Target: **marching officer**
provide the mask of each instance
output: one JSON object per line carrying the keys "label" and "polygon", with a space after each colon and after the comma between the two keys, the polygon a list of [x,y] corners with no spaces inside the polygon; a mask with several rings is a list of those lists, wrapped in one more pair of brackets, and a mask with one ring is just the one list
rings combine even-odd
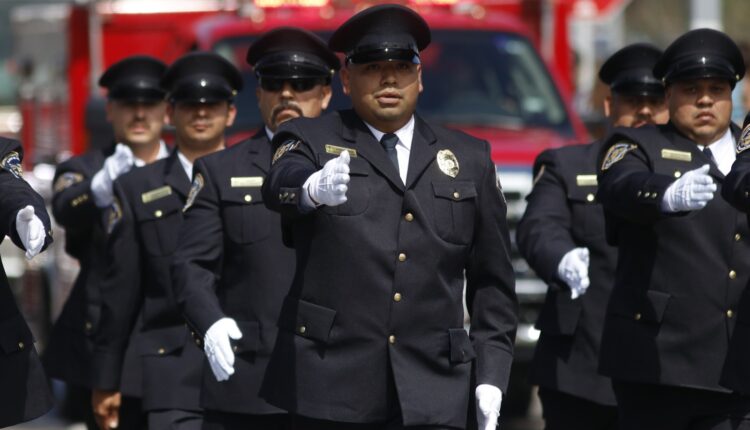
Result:
{"label": "marching officer", "polygon": [[[596,141],[587,145],[577,145],[544,151],[537,158],[534,166],[535,184],[527,199],[528,205],[517,229],[517,242],[521,253],[535,271],[550,286],[537,325],[542,333],[536,347],[530,375],[531,382],[539,386],[546,428],[550,430],[562,429],[601,430],[617,428],[617,407],[609,378],[599,375],[597,370],[599,351],[604,314],[614,278],[617,255],[616,248],[607,245],[604,235],[604,211],[595,198],[597,187],[597,158],[604,141]],[[645,124],[666,123],[668,116],[662,83],[653,76],[652,69],[661,54],[660,50],[648,44],[634,44],[618,50],[600,67],[599,78],[610,87],[611,94],[605,99],[604,109],[610,126],[635,127]]]}
{"label": "marching officer", "polygon": [[100,78],[99,85],[107,90],[106,115],[113,128],[116,142],[103,150],[94,150],[72,158],[59,165],[54,178],[53,213],[58,223],[65,228],[67,252],[80,262],[80,271],[60,316],[54,326],[51,337],[43,358],[49,376],[66,381],[70,389],[84,392],[85,404],[81,405],[89,430],[98,429],[91,413],[91,406],[119,404],[122,400],[120,429],[141,428],[139,369],[135,355],[130,355],[123,371],[129,376],[122,379],[122,399],[119,391],[91,398],[93,338],[97,331],[102,312],[99,287],[104,276],[106,232],[102,223],[102,214],[113,202],[112,182],[120,175],[135,166],[139,166],[167,156],[168,151],[161,138],[166,105],[163,100],[165,94],[159,86],[159,81],[166,67],[162,62],[147,56],[133,56],[111,65]]}
{"label": "marching officer", "polygon": [[[41,416],[52,408],[53,400],[45,373],[34,346],[34,338],[18,308],[2,265],[0,261],[0,374],[0,427],[9,426]],[[26,251],[26,256],[29,260],[42,251],[52,242],[50,221],[43,199],[23,180],[21,164],[23,153],[20,143],[12,139],[0,138],[0,221],[0,243],[7,234],[17,246]]]}
{"label": "marching officer", "polygon": [[[175,128],[175,148],[169,157],[121,176],[114,182],[115,204],[109,215],[108,270],[101,288],[102,315],[95,339],[94,368],[94,387],[99,390],[114,391],[120,386],[124,356],[131,332],[138,326],[133,342],[142,364],[143,380],[143,410],[147,414],[149,429],[201,429],[203,420],[199,400],[203,355],[195,346],[174,299],[170,267],[182,220],[182,210],[190,190],[193,163],[197,158],[225,148],[224,130],[234,122],[236,114],[233,98],[242,87],[242,76],[230,62],[215,53],[196,52],[185,55],[167,69],[161,83],[168,95],[168,120]],[[112,428],[117,421],[117,408],[96,412],[102,430]],[[135,324],[139,314],[142,323]]]}
{"label": "marching officer", "polygon": [[731,90],[746,72],[739,49],[724,33],[708,29],[697,29],[680,36],[665,51],[654,67],[654,76],[663,81],[671,121],[665,125],[614,129],[605,142],[599,175],[598,198],[606,210],[608,242],[618,246],[619,255],[614,284],[606,315],[600,355],[600,371],[611,378],[618,403],[621,430],[746,428],[750,411],[750,398],[734,394],[720,385],[720,375],[737,318],[738,301],[750,277],[750,247],[747,217],[714,195],[722,186],[735,158],[735,145],[740,130],[731,123]]}
{"label": "marching officer", "polygon": [[[430,30],[422,17],[404,6],[386,4],[369,8],[353,16],[334,32],[328,46],[346,55],[346,65],[341,74],[344,92],[350,96],[354,108],[313,119],[296,119],[283,124],[273,140],[278,146],[271,171],[263,186],[264,204],[281,213],[298,259],[292,287],[284,303],[279,320],[280,329],[261,393],[270,403],[293,412],[296,429],[348,429],[355,424],[365,424],[378,428],[465,428],[470,396],[475,390],[481,429],[494,429],[510,370],[517,309],[505,216],[506,210],[487,142],[427,123],[414,112],[421,88],[420,52],[430,43]],[[472,327],[471,338],[464,329],[462,296],[465,278]],[[476,374],[476,386],[472,384],[472,369]]]}
{"label": "marching officer", "polygon": [[177,244],[172,272],[176,298],[208,359],[201,386],[201,405],[206,409],[204,429],[288,429],[289,421],[285,411],[266,403],[258,394],[277,332],[277,321],[283,300],[292,281],[295,254],[282,243],[280,216],[264,207],[260,189],[270,169],[273,152],[271,139],[281,123],[291,118],[318,116],[328,105],[331,95],[331,79],[340,66],[338,58],[316,35],[297,28],[283,27],[268,32],[253,43],[247,54],[247,61],[253,67],[258,83],[256,93],[259,108],[264,124],[254,136],[228,149],[199,159],[195,164],[192,188],[184,210],[185,216]]}

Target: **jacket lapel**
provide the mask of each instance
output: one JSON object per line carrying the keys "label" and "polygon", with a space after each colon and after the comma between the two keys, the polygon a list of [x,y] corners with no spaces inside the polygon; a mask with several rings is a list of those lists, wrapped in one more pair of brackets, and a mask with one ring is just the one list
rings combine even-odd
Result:
{"label": "jacket lapel", "polygon": [[410,154],[406,185],[406,189],[411,188],[424,171],[436,158],[436,147],[432,144],[436,141],[436,137],[428,125],[420,117],[415,114],[415,123],[414,134]]}
{"label": "jacket lapel", "polygon": [[263,173],[267,175],[271,162],[271,143],[268,139],[265,129],[262,127],[255,135],[251,137],[248,147],[249,147],[248,151],[251,155],[252,164],[262,171]]}
{"label": "jacket lapel", "polygon": [[393,185],[403,192],[404,185],[395,167],[387,156],[386,152],[380,144],[374,137],[362,120],[357,117],[353,111],[345,111],[341,113],[342,123],[342,130],[341,134],[343,139],[353,143],[358,155],[366,160]]}
{"label": "jacket lapel", "polygon": [[188,178],[177,156],[177,149],[174,149],[168,158],[165,164],[165,182],[173,188],[173,189],[184,197],[188,195],[191,183],[191,179]]}

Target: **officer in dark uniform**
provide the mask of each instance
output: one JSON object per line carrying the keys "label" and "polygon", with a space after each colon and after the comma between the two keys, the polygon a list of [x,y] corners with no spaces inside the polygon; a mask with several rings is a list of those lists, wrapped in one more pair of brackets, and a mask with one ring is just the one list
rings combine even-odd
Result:
{"label": "officer in dark uniform", "polygon": [[267,32],[251,45],[247,55],[247,62],[253,66],[258,82],[256,93],[264,126],[252,137],[226,150],[201,158],[196,162],[193,185],[185,210],[185,217],[174,258],[173,275],[176,297],[207,356],[209,368],[204,369],[200,404],[206,409],[204,429],[287,429],[290,420],[283,410],[270,405],[259,397],[258,392],[276,336],[278,315],[292,279],[294,264],[294,253],[282,244],[280,216],[264,207],[260,189],[270,168],[273,152],[270,141],[280,122],[299,116],[317,116],[327,107],[331,94],[331,78],[340,65],[337,57],[316,35],[300,29],[285,27]]}
{"label": "officer in dark uniform", "polygon": [[600,355],[600,372],[611,377],[618,404],[621,430],[749,428],[750,398],[731,393],[720,385],[720,375],[735,324],[740,296],[750,277],[750,247],[747,217],[720,198],[714,198],[735,159],[735,143],[740,131],[731,122],[731,90],[746,72],[739,49],[724,33],[701,28],[684,34],[669,46],[654,67],[654,75],[663,81],[671,121],[665,125],[614,129],[605,142],[600,168],[598,197],[605,209],[608,240],[619,248],[615,282],[607,310]]}
{"label": "officer in dark uniform", "polygon": [[[202,425],[202,411],[199,405],[200,381],[203,365],[203,353],[195,346],[174,299],[170,267],[182,220],[182,210],[190,189],[193,161],[199,157],[225,148],[224,128],[232,125],[237,112],[232,99],[242,87],[242,78],[238,70],[224,58],[214,53],[197,52],[185,55],[168,68],[162,80],[162,86],[168,93],[168,119],[175,128],[175,148],[169,157],[123,175],[115,181],[115,204],[109,215],[108,270],[101,288],[102,315],[95,339],[94,368],[94,388],[115,391],[121,382],[122,365],[131,332],[138,325],[139,331],[134,337],[134,348],[142,361],[143,381],[143,410],[147,413],[149,429],[200,429]],[[106,417],[102,417],[101,427],[106,428]],[[138,313],[142,323],[135,325]]]}
{"label": "officer in dark uniform", "polygon": [[[606,244],[603,208],[595,201],[597,160],[603,141],[596,141],[587,145],[578,145],[544,151],[537,158],[534,166],[535,184],[527,199],[528,205],[517,229],[517,242],[521,253],[535,271],[549,285],[547,296],[536,326],[542,333],[536,347],[530,375],[531,382],[540,386],[539,395],[542,402],[546,428],[550,430],[563,429],[595,430],[617,429],[617,407],[609,378],[599,375],[597,369],[602,328],[606,306],[613,283],[617,256],[616,248]],[[600,79],[609,86],[611,93],[605,100],[605,110],[610,126],[636,127],[644,124],[665,123],[668,119],[663,84],[652,75],[652,68],[661,54],[660,50],[648,44],[632,44],[618,51],[605,62],[599,72]]]}
{"label": "officer in dark uniform", "polygon": [[[34,338],[17,306],[1,261],[0,263],[0,427],[6,427],[38,417],[52,408],[53,400],[45,373],[34,346]],[[43,200],[22,178],[21,162],[23,153],[20,143],[12,139],[0,138],[0,210],[0,242],[8,235],[17,246],[26,251],[26,257],[30,259],[47,247],[52,241],[50,220]]]}
{"label": "officer in dark uniform", "polygon": [[[343,24],[332,36],[328,46],[346,54],[346,65],[341,74],[345,93],[351,97],[354,108],[313,119],[297,119],[283,124],[273,140],[279,147],[263,192],[264,204],[283,215],[298,259],[292,288],[281,311],[279,334],[261,393],[270,403],[295,413],[294,426],[301,429],[348,429],[357,424],[375,428],[465,428],[470,395],[476,391],[481,428],[494,429],[510,370],[517,309],[504,202],[487,142],[429,124],[414,113],[421,86],[420,51],[430,43],[430,31],[425,21],[410,9],[396,5],[380,5],[362,11]],[[464,329],[462,295],[465,280],[472,325],[471,338]],[[476,374],[476,386],[472,384],[472,368]]]}
{"label": "officer in dark uniform", "polygon": [[[105,233],[101,219],[102,211],[113,203],[112,181],[135,165],[142,165],[168,155],[167,147],[160,140],[166,106],[163,92],[159,86],[159,80],[166,67],[162,62],[149,57],[137,56],[127,58],[113,65],[101,76],[99,84],[108,90],[107,117],[113,128],[117,143],[103,150],[94,150],[66,161],[58,166],[54,180],[53,213],[57,221],[65,228],[67,252],[80,262],[80,271],[69,297],[56,323],[43,358],[49,376],[66,381],[70,389],[83,392],[86,401],[81,407],[90,430],[97,428],[91,415],[91,401],[97,408],[120,404],[120,391],[99,392],[93,399],[90,397],[93,341],[101,316],[100,283],[104,275]],[[123,378],[122,391],[124,395],[119,428],[140,428],[140,376],[135,355],[131,355],[123,371],[131,377]]]}

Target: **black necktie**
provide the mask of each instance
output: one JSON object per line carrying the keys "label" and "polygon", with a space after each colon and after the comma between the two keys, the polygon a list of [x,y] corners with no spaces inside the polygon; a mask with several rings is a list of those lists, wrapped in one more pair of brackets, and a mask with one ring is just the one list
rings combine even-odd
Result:
{"label": "black necktie", "polygon": [[713,156],[711,149],[707,146],[705,147],[704,148],[702,152],[703,152],[711,162],[712,164],[716,166],[717,164],[715,159]]}
{"label": "black necktie", "polygon": [[396,148],[399,139],[396,135],[392,133],[388,133],[383,135],[380,142],[386,151],[389,158],[394,165],[397,171],[400,171],[399,166]]}

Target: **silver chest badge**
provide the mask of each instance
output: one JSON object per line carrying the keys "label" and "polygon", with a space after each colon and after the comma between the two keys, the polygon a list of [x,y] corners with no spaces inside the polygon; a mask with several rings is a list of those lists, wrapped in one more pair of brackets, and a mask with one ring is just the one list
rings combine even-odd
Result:
{"label": "silver chest badge", "polygon": [[457,159],[453,153],[449,149],[440,150],[437,154],[437,161],[439,169],[445,174],[453,178],[457,176],[459,172],[459,164]]}

